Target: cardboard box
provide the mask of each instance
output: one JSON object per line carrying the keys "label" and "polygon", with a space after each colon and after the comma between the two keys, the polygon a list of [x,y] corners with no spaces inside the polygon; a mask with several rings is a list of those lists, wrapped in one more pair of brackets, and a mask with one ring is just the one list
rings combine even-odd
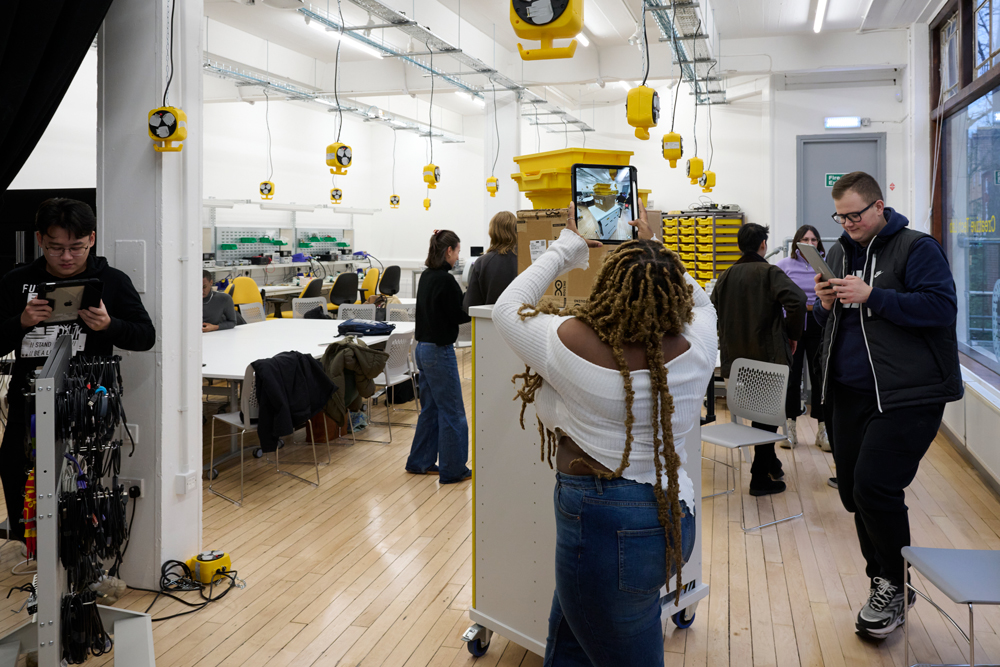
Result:
{"label": "cardboard box", "polygon": [[[518,275],[545,251],[550,243],[557,239],[566,225],[567,209],[537,209],[517,211],[518,264]],[[580,304],[588,301],[595,280],[603,264],[604,258],[615,245],[606,245],[590,249],[589,267],[585,270],[575,269],[566,274],[559,276],[550,284],[539,304],[553,304],[561,308]],[[661,211],[647,211],[648,220],[651,228],[662,238],[663,221]]]}

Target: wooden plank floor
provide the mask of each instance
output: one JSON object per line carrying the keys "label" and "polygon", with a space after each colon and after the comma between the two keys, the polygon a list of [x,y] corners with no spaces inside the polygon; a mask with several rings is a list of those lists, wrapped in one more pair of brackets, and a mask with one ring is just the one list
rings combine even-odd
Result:
{"label": "wooden plank floor", "polygon": [[[441,487],[434,476],[411,476],[402,470],[414,430],[394,427],[392,444],[333,445],[330,465],[321,468],[322,485],[317,489],[277,474],[262,460],[247,458],[247,501],[242,509],[204,492],[204,546],[228,550],[247,586],[199,613],[153,624],[158,667],[385,665],[395,667],[478,665],[504,667],[541,665],[541,658],[496,634],[485,657],[475,660],[459,639],[469,623],[467,610],[471,602],[471,489],[468,483]],[[805,517],[746,535],[739,527],[739,498],[723,496],[705,501],[701,509],[705,579],[712,587],[690,630],[677,630],[667,621],[664,648],[667,666],[771,665],[898,666],[903,664],[902,630],[880,644],[865,642],[854,634],[854,618],[869,588],[852,521],[825,480],[833,474],[831,457],[810,444],[794,449],[797,472],[786,493],[746,504],[748,522],[798,510],[795,484],[801,491]],[[914,543],[927,547],[1000,548],[1000,501],[941,436],[931,448],[907,494]],[[918,661],[963,663],[967,646],[961,636],[923,600],[912,615],[910,643]],[[1000,610],[982,607],[977,614],[977,659],[1000,660]],[[31,580],[8,574],[17,559],[15,546],[0,549],[0,580],[6,589]],[[724,488],[725,468],[703,460],[704,492]],[[221,489],[228,494],[239,493],[235,466],[222,465]],[[144,611],[154,596],[131,591],[118,605]],[[965,627],[968,615],[933,589],[928,592]],[[160,599],[152,610],[157,618],[184,611],[180,604]],[[798,428],[802,442],[814,441],[815,422],[801,417]],[[1,633],[23,621],[24,614],[9,614],[0,621]],[[359,435],[386,439],[388,430],[373,426]],[[787,472],[792,472],[791,450],[778,450]],[[395,412],[393,420],[415,422],[416,412]],[[15,592],[7,607],[19,607],[24,595]],[[112,655],[87,664],[112,665]],[[728,418],[720,401],[720,420]],[[467,409],[470,386],[464,382]]]}

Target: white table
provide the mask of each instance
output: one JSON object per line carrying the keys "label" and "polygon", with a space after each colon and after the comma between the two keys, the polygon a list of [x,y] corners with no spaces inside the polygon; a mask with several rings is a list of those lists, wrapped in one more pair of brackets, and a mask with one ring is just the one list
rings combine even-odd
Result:
{"label": "white table", "polygon": [[[318,358],[322,356],[328,344],[340,338],[337,333],[341,320],[285,319],[275,319],[259,323],[238,326],[229,330],[205,333],[202,337],[203,363],[202,374],[204,378],[242,380],[247,366],[255,360],[272,357],[284,351],[297,351]],[[410,333],[416,328],[414,323],[396,322],[394,333]],[[389,336],[366,336],[361,339],[369,346],[387,341]]]}

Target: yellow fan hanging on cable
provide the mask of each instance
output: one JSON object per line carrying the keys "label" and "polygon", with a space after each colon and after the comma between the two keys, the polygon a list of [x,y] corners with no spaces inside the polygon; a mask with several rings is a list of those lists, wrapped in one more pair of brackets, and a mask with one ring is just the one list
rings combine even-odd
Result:
{"label": "yellow fan hanging on cable", "polygon": [[[584,20],[584,0],[510,0],[510,19],[516,35],[521,39],[541,41],[540,48],[525,49],[519,42],[518,47],[522,60],[536,60],[570,58],[574,56],[578,42],[574,38],[583,30]],[[573,39],[567,47],[553,47],[554,39]]]}

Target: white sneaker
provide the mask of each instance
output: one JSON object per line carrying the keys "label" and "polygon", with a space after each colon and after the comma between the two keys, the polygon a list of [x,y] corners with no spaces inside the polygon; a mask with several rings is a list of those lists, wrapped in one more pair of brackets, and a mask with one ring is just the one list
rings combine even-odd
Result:
{"label": "white sneaker", "polygon": [[787,440],[781,442],[780,444],[781,448],[788,449],[794,448],[798,444],[797,440],[796,421],[795,419],[786,419],[786,425],[785,432]]}
{"label": "white sneaker", "polygon": [[832,451],[826,430],[825,423],[820,421],[818,424],[818,430],[815,443],[823,452],[830,452]]}

